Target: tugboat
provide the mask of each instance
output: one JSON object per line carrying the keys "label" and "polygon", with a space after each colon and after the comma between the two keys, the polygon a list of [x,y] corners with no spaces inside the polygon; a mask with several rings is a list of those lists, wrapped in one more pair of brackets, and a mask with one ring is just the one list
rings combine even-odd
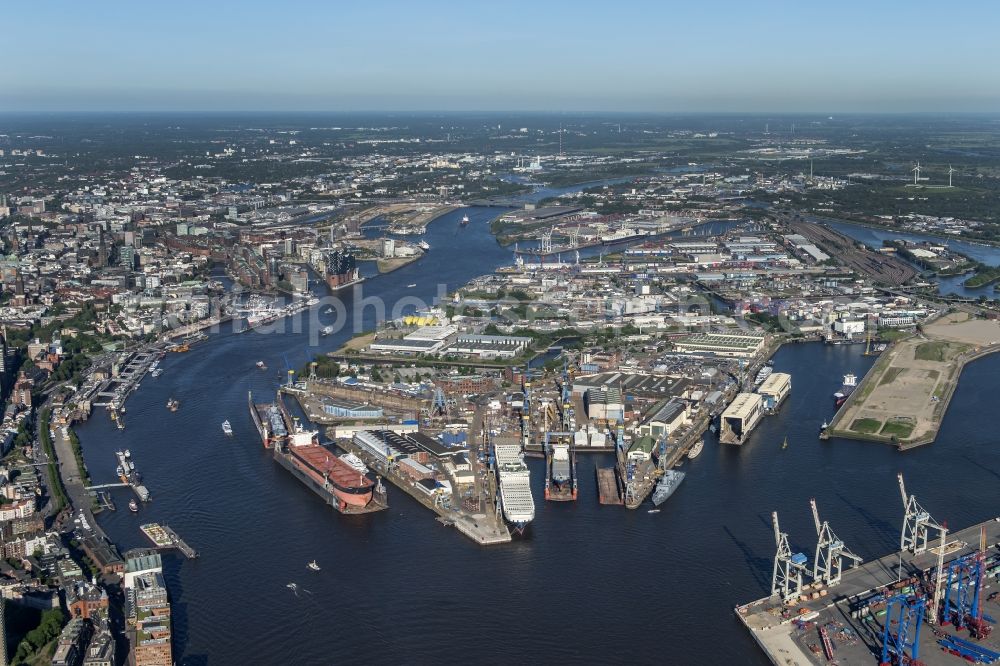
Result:
{"label": "tugboat", "polygon": [[130,499],[128,505],[130,511],[134,513],[137,513],[139,509],[138,505],[135,499]]}

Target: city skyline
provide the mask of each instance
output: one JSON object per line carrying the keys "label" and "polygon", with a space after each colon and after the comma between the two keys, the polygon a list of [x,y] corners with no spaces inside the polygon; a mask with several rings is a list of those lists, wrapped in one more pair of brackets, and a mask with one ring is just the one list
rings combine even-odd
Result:
{"label": "city skyline", "polygon": [[[302,1],[283,4],[280,16],[266,3],[246,2],[236,8],[181,2],[168,13],[113,1],[97,12],[88,6],[57,2],[58,12],[25,6],[8,8],[9,26],[42,25],[44,31],[12,30],[8,45],[19,65],[0,71],[0,112],[109,111],[470,111],[687,113],[692,112],[806,113],[991,112],[1000,109],[1000,80],[990,66],[1000,55],[987,21],[968,20],[995,10],[985,3],[970,3],[963,12],[947,12],[930,3],[884,6],[841,3],[834,9],[772,3],[765,7],[723,2],[699,6],[630,2],[610,7],[590,2],[511,3],[487,9],[448,2],[431,2],[416,6],[392,2],[333,8]],[[943,40],[941,36],[962,33],[962,40]]]}

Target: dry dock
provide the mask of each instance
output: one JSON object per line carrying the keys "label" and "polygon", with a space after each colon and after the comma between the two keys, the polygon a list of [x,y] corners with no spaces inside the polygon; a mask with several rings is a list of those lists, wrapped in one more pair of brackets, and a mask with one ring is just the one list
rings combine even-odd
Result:
{"label": "dry dock", "polygon": [[[813,590],[817,598],[787,606],[773,596],[735,608],[736,614],[760,647],[774,664],[784,666],[823,665],[833,663],[825,657],[820,630],[829,637],[836,664],[877,664],[881,656],[882,631],[886,618],[884,597],[893,595],[894,590],[918,587],[937,566],[937,546],[936,540],[920,555],[894,553],[844,572],[842,581],[827,591]],[[944,559],[945,564],[979,549],[980,527],[985,528],[987,556],[1000,554],[1000,519],[994,519],[948,535]],[[970,640],[968,632],[956,630],[954,626],[930,626],[925,623],[920,631],[919,658],[926,666],[957,666],[965,661],[942,650],[937,642],[944,634]],[[1000,603],[991,595],[997,588],[997,578],[988,575],[983,579],[983,615],[1000,619]],[[988,638],[975,642],[984,648],[1000,652],[1000,631],[994,631]]]}
{"label": "dry dock", "polygon": [[[457,508],[453,509],[436,502],[427,494],[417,490],[413,481],[402,474],[393,467],[386,469],[381,463],[359,446],[349,439],[339,439],[335,442],[338,447],[359,457],[368,467],[421,504],[438,515],[440,522],[446,525],[454,525],[459,532],[481,545],[491,545],[507,543],[511,541],[510,531],[502,520],[488,511],[484,513],[471,513]],[[452,498],[457,502],[459,498]]]}

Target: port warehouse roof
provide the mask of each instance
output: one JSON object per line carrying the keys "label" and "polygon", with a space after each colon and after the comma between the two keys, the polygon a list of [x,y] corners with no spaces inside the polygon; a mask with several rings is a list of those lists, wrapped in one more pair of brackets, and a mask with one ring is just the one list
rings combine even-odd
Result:
{"label": "port warehouse roof", "polygon": [[762,334],[744,333],[725,334],[721,333],[711,333],[707,334],[693,334],[674,340],[674,345],[678,351],[694,354],[702,354],[709,353],[722,356],[736,356],[749,357],[759,352],[765,344],[766,336]]}
{"label": "port warehouse roof", "polygon": [[764,395],[783,396],[790,389],[791,375],[784,373],[771,373],[764,381],[757,390],[758,393]]}
{"label": "port warehouse roof", "polygon": [[466,450],[462,448],[450,448],[433,438],[418,432],[412,432],[401,434],[386,430],[366,430],[356,434],[357,438],[370,445],[375,445],[383,449],[383,455],[394,458],[405,456],[410,456],[425,452],[436,458],[452,458]]}
{"label": "port warehouse roof", "polygon": [[642,452],[647,457],[651,456],[656,446],[657,439],[649,435],[640,437],[633,441],[629,449],[629,453],[636,452]]}
{"label": "port warehouse roof", "polygon": [[753,393],[739,393],[722,414],[722,418],[736,418],[745,419],[750,416],[756,410],[760,408],[762,400],[760,395]]}
{"label": "port warehouse roof", "polygon": [[614,372],[609,372],[575,377],[573,381],[573,392],[580,395],[592,388],[620,388],[624,394],[650,398],[659,398],[682,394],[690,384],[690,380],[671,376],[660,376]]}
{"label": "port warehouse roof", "polygon": [[686,407],[685,403],[673,396],[672,398],[660,404],[653,410],[651,410],[645,422],[651,423],[655,422],[660,423],[671,423],[677,419],[679,415],[683,413]]}

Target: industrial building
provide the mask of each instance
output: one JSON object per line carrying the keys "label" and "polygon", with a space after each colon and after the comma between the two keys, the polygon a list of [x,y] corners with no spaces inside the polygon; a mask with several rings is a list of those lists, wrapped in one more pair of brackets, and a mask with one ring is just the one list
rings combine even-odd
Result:
{"label": "industrial building", "polygon": [[482,358],[513,358],[529,347],[532,339],[524,337],[463,334],[458,336],[454,342],[449,346],[448,351],[452,353],[478,356]]}
{"label": "industrial building", "polygon": [[772,412],[776,411],[790,392],[791,388],[791,376],[786,373],[772,373],[765,380],[756,391],[762,398],[765,411]]}
{"label": "industrial building", "polygon": [[444,348],[449,337],[457,333],[457,328],[450,325],[441,325],[437,326],[423,326],[401,338],[389,339],[377,339],[368,346],[369,352],[390,354],[394,353],[405,354],[436,354]]}
{"label": "industrial building", "polygon": [[758,354],[763,350],[767,336],[762,334],[746,333],[740,333],[709,333],[689,335],[674,341],[675,349],[680,352],[695,355],[725,357],[749,359]]}
{"label": "industrial building", "polygon": [[383,417],[383,409],[377,406],[348,400],[324,398],[323,403],[323,409],[325,413],[336,418],[365,419],[379,419]]}
{"label": "industrial building", "polygon": [[573,396],[582,397],[590,388],[606,388],[613,387],[621,389],[623,394],[640,398],[663,399],[681,395],[686,389],[690,383],[689,379],[671,376],[613,372],[574,377],[572,390]]}
{"label": "industrial building", "polygon": [[587,390],[584,396],[584,403],[588,418],[598,420],[619,421],[624,419],[624,402],[621,390],[615,387],[601,387]]}
{"label": "industrial building", "polygon": [[655,408],[644,422],[639,425],[639,433],[657,438],[664,436],[669,436],[686,423],[688,415],[688,405],[678,398],[671,398]]}
{"label": "industrial building", "polygon": [[759,422],[764,412],[764,402],[761,395],[753,393],[739,393],[733,401],[722,414],[720,420],[720,443],[741,445],[752,430]]}

